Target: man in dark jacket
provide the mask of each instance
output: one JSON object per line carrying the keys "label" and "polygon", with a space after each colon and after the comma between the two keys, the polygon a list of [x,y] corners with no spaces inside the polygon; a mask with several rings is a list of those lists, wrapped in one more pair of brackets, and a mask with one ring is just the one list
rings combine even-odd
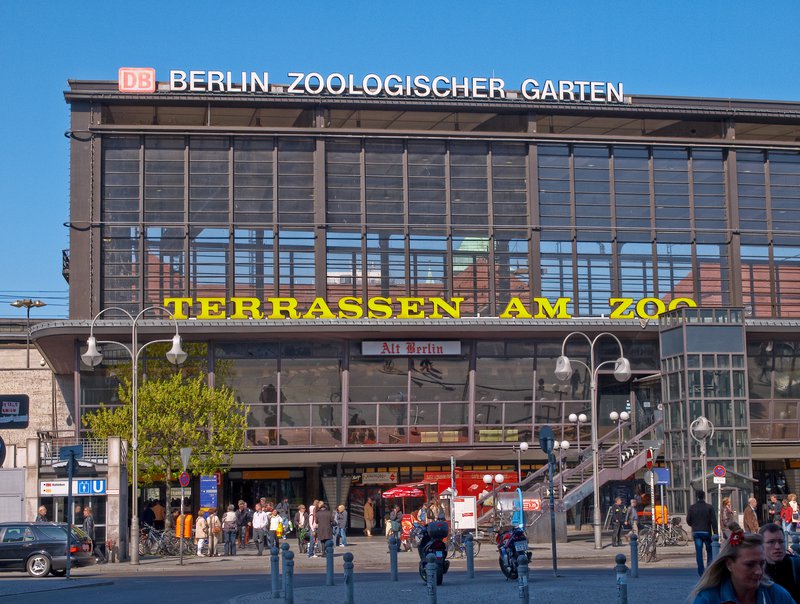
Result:
{"label": "man in dark jacket", "polygon": [[612,538],[612,546],[616,547],[621,545],[622,533],[625,520],[626,510],[625,506],[622,503],[622,497],[617,497],[612,508],[611,515],[611,520],[613,529]]}
{"label": "man in dark jacket", "polygon": [[703,557],[703,548],[705,545],[706,553],[706,564],[710,564],[712,560],[711,535],[717,533],[717,524],[716,515],[713,507],[705,501],[705,493],[699,490],[696,495],[698,501],[690,507],[686,519],[687,523],[691,528],[695,546],[698,574],[702,576],[704,572],[705,568]]}
{"label": "man in dark jacket", "polygon": [[245,501],[241,500],[238,503],[238,509],[235,513],[236,519],[237,531],[239,538],[241,548],[246,548],[247,540],[248,527],[252,526],[252,512]]}
{"label": "man in dark jacket", "polygon": [[333,518],[331,513],[326,504],[320,502],[320,504],[316,511],[317,531],[317,538],[320,542],[322,546],[322,551],[326,553],[326,542],[332,540],[333,536]]}
{"label": "man in dark jacket", "polygon": [[788,554],[784,534],[781,527],[773,523],[767,523],[758,530],[764,539],[766,563],[765,572],[773,581],[787,590],[796,602],[800,602],[800,557]]}

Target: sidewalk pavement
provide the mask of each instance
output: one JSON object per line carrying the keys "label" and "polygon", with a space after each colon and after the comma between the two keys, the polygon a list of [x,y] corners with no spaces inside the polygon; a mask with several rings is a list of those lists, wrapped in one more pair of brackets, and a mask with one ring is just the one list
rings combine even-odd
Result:
{"label": "sidewalk pavement", "polygon": [[[176,557],[167,558],[143,556],[137,566],[126,561],[74,569],[70,581],[55,578],[27,579],[21,574],[3,573],[0,577],[0,596],[107,584],[116,578],[138,576],[181,576],[262,572],[267,576],[270,571],[270,555],[266,550],[262,557],[257,557],[255,544],[250,544],[235,556],[205,557],[185,556],[182,567]],[[417,573],[419,558],[416,550],[398,553],[398,565],[402,578],[399,584],[389,582],[389,557],[386,539],[378,536],[371,538],[355,535],[348,537],[348,547],[334,547],[334,571],[338,585],[342,583],[343,554],[348,551],[354,555],[354,569],[360,602],[368,592],[379,599],[392,592],[393,602],[418,602],[425,597],[424,586]],[[608,545],[599,550],[594,549],[591,533],[570,534],[569,543],[557,543],[558,568],[567,578],[583,574],[605,578],[598,585],[609,578],[611,587],[615,589],[613,568],[616,554],[623,553],[630,568],[630,546],[612,547]],[[508,591],[510,597],[516,597],[515,582],[506,581],[499,570],[496,546],[490,541],[482,541],[480,553],[475,559],[476,574],[482,579],[466,579],[466,561],[462,558],[452,558],[450,572],[445,578],[448,596],[460,602],[468,595],[474,599],[476,590],[491,597],[493,590]],[[659,548],[659,561],[652,563],[639,563],[640,573],[649,576],[659,576],[665,571],[686,575],[686,580],[677,583],[684,598],[697,578],[694,568],[694,546],[688,545]],[[319,596],[310,594],[317,588],[302,586],[309,582],[324,585],[326,562],[324,557],[311,559],[298,553],[297,540],[291,537],[284,541],[295,554],[296,603],[319,601]],[[532,544],[531,580],[546,590],[552,587],[555,595],[569,582],[553,579],[551,548],[549,544]],[[264,594],[249,595],[253,603],[260,602]],[[250,599],[235,601],[250,604]],[[344,598],[344,586],[339,597]],[[576,595],[583,589],[578,585]],[[557,582],[550,586],[550,578]]]}

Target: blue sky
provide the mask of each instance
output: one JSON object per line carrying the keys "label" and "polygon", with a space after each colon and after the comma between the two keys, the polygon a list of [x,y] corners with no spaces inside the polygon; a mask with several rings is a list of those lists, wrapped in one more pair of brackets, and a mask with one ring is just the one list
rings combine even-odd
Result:
{"label": "blue sky", "polygon": [[165,80],[169,69],[269,71],[272,83],[286,83],[289,71],[367,74],[494,76],[503,78],[510,87],[527,78],[623,82],[626,93],[800,101],[797,31],[800,3],[794,1],[765,3],[736,1],[604,2],[576,0],[569,2],[522,1],[388,2],[231,1],[33,2],[7,0],[0,5],[0,59],[5,86],[0,98],[5,125],[5,144],[0,147],[2,234],[6,254],[0,265],[0,317],[23,317],[25,312],[7,305],[16,298],[33,297],[49,302],[48,308],[32,310],[36,317],[64,317],[67,313],[67,285],[61,276],[61,250],[68,248],[69,180],[68,140],[63,135],[70,123],[63,95],[68,79],[114,80],[119,66],[155,66],[159,80]]}

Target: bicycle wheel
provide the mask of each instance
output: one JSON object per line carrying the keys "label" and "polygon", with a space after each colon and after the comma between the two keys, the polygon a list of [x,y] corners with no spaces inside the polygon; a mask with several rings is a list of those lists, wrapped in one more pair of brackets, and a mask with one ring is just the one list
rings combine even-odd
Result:
{"label": "bicycle wheel", "polygon": [[457,555],[461,555],[460,547],[456,542],[456,538],[451,538],[447,543],[447,554],[449,558],[455,558]]}
{"label": "bicycle wheel", "polygon": [[480,542],[476,540],[473,540],[473,558],[477,557],[479,554],[481,546]]}
{"label": "bicycle wheel", "polygon": [[652,562],[656,561],[657,543],[657,539],[650,539],[647,543],[644,554],[644,562]]}
{"label": "bicycle wheel", "polygon": [[687,532],[681,527],[674,527],[673,532],[677,545],[686,545],[689,541],[689,536]]}

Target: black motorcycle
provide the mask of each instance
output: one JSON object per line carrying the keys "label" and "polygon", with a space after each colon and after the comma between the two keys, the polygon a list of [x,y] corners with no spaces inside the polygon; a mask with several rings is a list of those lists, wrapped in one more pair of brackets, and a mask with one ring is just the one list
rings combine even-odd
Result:
{"label": "black motorcycle", "polygon": [[421,537],[418,548],[418,552],[420,557],[419,569],[419,573],[423,581],[427,581],[426,564],[426,556],[431,553],[435,556],[437,568],[436,569],[436,584],[441,585],[443,581],[443,575],[448,571],[450,563],[447,559],[447,546],[444,540],[449,533],[449,528],[447,523],[443,521],[430,522],[427,526],[420,526]]}
{"label": "black motorcycle", "polygon": [[499,553],[499,562],[500,568],[506,578],[514,580],[518,578],[518,556],[525,553],[529,563],[532,556],[532,552],[528,551],[528,543],[527,536],[523,528],[517,527],[510,527],[499,532],[496,537],[496,541]]}

